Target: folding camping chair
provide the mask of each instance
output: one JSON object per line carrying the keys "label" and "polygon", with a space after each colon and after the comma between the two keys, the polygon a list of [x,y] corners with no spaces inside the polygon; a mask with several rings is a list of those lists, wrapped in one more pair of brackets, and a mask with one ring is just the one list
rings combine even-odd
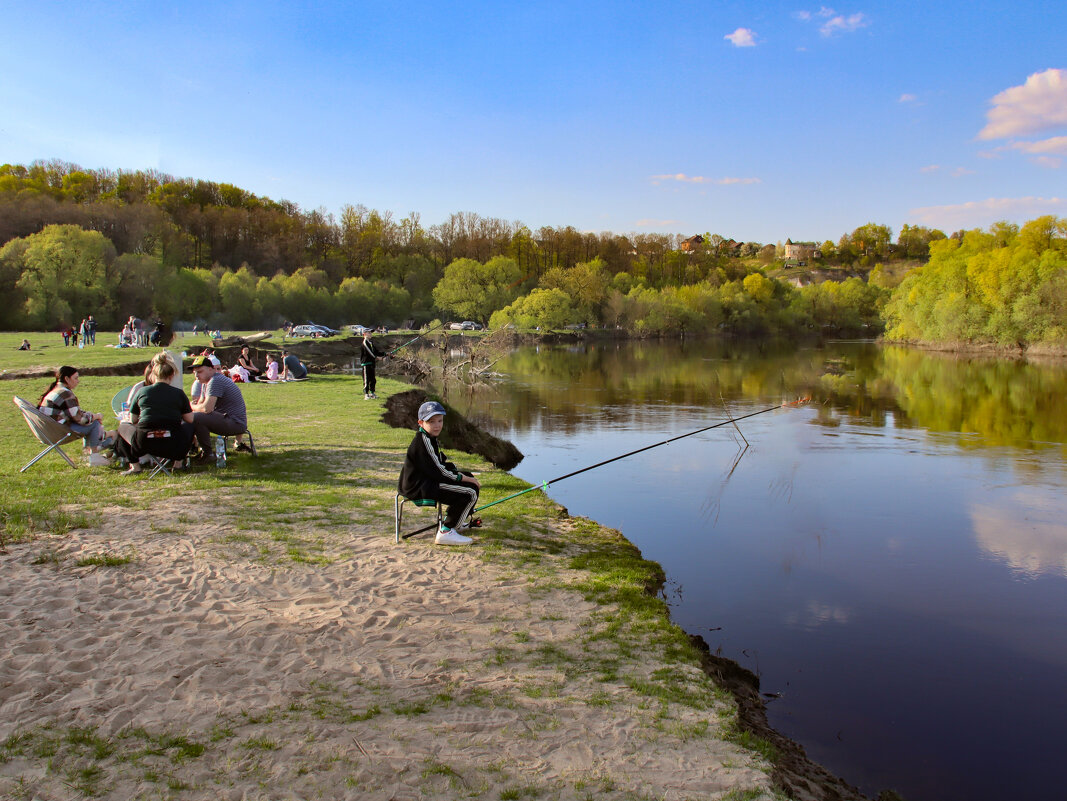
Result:
{"label": "folding camping chair", "polygon": [[147,478],[152,478],[161,472],[166,476],[171,476],[174,468],[174,460],[166,457],[161,457],[150,454],[144,454],[144,457],[149,459],[150,471]]}
{"label": "folding camping chair", "polygon": [[19,472],[24,472],[50,452],[55,451],[72,467],[76,467],[75,462],[62,450],[61,446],[83,438],[81,434],[76,433],[43,413],[31,403],[15,395],[12,400],[21,412],[29,428],[40,443],[46,446],[42,451],[22,468]]}
{"label": "folding camping chair", "polygon": [[[395,542],[399,545],[401,538],[400,530],[403,516],[403,507],[406,502],[410,501],[416,506],[422,508],[427,508],[434,507],[436,511],[437,523],[437,527],[439,530],[442,519],[442,504],[436,500],[423,498],[415,499],[410,499],[397,492],[395,499]],[[403,537],[408,538],[412,534],[408,534]]]}

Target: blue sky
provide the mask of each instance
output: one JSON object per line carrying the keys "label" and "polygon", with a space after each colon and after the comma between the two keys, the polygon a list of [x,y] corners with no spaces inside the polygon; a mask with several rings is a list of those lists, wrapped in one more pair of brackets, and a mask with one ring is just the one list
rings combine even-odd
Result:
{"label": "blue sky", "polygon": [[0,2],[0,164],[56,158],[90,168],[155,169],[174,175],[235,184],[254,193],[337,214],[346,203],[406,215],[415,211],[427,227],[460,210],[525,223],[621,233],[710,233],[758,242],[835,239],[865,223],[928,225],[949,231],[1051,214],[1067,218],[1067,2],[866,2],[826,5],[772,2],[320,2]]}

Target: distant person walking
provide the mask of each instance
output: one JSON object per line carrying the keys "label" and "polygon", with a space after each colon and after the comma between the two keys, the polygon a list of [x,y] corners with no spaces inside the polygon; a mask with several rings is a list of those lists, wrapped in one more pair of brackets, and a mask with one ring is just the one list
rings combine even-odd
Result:
{"label": "distant person walking", "polygon": [[97,325],[92,315],[89,315],[87,319],[88,329],[88,333],[90,344],[95,345],[95,338]]}

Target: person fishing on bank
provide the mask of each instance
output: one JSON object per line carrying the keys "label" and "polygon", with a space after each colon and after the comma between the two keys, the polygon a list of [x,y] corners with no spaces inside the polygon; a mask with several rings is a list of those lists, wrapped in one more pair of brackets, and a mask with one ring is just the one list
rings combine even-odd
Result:
{"label": "person fishing on bank", "polygon": [[376,398],[376,382],[375,369],[377,358],[388,357],[388,354],[378,350],[371,339],[371,331],[364,329],[359,362],[363,372],[364,386],[364,400]]}
{"label": "person fishing on bank", "polygon": [[427,401],[420,406],[418,412],[418,428],[408,449],[398,482],[398,492],[408,499],[429,498],[446,504],[446,512],[435,538],[435,543],[441,545],[468,545],[473,539],[460,533],[480,523],[469,519],[479,498],[480,484],[469,472],[461,471],[441,452],[438,441],[444,423],[445,407],[437,401]]}

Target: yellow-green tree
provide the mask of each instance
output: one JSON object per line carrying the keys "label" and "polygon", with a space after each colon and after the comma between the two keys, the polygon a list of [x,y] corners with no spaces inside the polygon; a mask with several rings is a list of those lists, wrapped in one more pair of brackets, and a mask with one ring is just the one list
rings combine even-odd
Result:
{"label": "yellow-green tree", "polygon": [[457,259],[446,267],[444,276],[431,293],[437,306],[460,317],[484,323],[488,322],[493,312],[504,307],[516,299],[519,293],[518,286],[522,278],[518,265],[512,258],[497,256],[483,264],[474,259],[466,258]]}
{"label": "yellow-green tree", "polygon": [[51,225],[23,240],[11,240],[0,251],[0,260],[20,273],[16,285],[25,297],[24,310],[26,321],[33,327],[53,328],[61,324],[75,323],[91,313],[102,325],[114,322],[115,311],[114,290],[116,278],[111,269],[116,257],[114,246],[100,232],[86,231],[75,225]]}

